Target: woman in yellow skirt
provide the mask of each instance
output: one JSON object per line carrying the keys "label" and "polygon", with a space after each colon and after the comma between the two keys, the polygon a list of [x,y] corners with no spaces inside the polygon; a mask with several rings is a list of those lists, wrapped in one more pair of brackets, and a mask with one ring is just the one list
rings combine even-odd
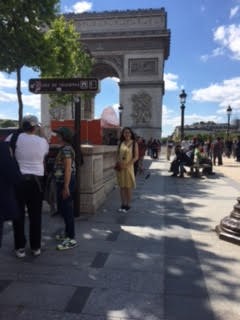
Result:
{"label": "woman in yellow skirt", "polygon": [[117,174],[117,179],[120,190],[121,202],[122,204],[118,211],[122,212],[126,212],[130,209],[130,205],[132,194],[132,189],[136,187],[136,183],[134,171],[134,164],[138,159],[138,145],[135,140],[135,136],[133,132],[129,127],[125,127],[122,131],[120,138],[120,142],[118,147],[117,158],[117,166],[116,170]]}

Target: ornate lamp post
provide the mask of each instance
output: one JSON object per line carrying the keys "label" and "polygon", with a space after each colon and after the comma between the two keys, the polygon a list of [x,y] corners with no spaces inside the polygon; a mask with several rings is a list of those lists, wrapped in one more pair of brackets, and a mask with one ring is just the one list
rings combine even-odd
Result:
{"label": "ornate lamp post", "polygon": [[231,106],[229,105],[226,111],[227,113],[228,118],[227,129],[227,140],[229,140],[230,125],[230,121],[232,110]]}
{"label": "ornate lamp post", "polygon": [[220,239],[232,242],[238,244],[240,244],[240,197],[237,198],[237,203],[233,206],[233,210],[230,212],[229,216],[224,217],[216,227],[215,229]]}
{"label": "ornate lamp post", "polygon": [[120,104],[118,108],[119,112],[119,122],[121,128],[122,126],[122,112],[124,108],[122,104]]}
{"label": "ornate lamp post", "polygon": [[184,116],[185,106],[187,94],[186,95],[185,90],[181,90],[183,91],[179,94],[180,101],[181,115],[181,141],[184,140]]}

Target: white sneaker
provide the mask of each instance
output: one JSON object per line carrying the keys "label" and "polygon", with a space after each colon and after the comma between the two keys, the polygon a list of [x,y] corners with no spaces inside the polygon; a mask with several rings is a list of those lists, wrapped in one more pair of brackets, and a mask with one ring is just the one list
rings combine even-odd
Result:
{"label": "white sneaker", "polygon": [[16,250],[15,249],[15,253],[18,258],[24,258],[26,256],[25,249],[26,248],[20,248]]}
{"label": "white sneaker", "polygon": [[35,257],[40,255],[41,253],[41,249],[39,248],[40,249],[32,250],[32,255],[35,256]]}

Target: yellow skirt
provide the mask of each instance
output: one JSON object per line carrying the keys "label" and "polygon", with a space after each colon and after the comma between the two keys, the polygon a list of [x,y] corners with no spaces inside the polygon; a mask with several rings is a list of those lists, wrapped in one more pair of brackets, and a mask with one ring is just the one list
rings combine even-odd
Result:
{"label": "yellow skirt", "polygon": [[117,172],[117,181],[120,188],[135,188],[136,186],[136,182],[134,172],[134,168],[135,167],[131,166],[130,167],[122,169],[122,170]]}

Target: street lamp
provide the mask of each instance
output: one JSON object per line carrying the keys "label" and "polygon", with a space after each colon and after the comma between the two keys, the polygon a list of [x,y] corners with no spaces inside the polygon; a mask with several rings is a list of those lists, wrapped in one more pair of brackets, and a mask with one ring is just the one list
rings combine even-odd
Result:
{"label": "street lamp", "polygon": [[185,90],[181,90],[183,91],[179,94],[180,101],[181,115],[181,141],[185,140],[184,139],[184,115],[185,105],[187,94],[186,95]]}
{"label": "street lamp", "polygon": [[119,122],[121,128],[122,126],[122,112],[124,108],[122,104],[120,104],[118,108],[119,112]]}
{"label": "street lamp", "polygon": [[230,126],[230,121],[232,110],[231,106],[229,105],[226,111],[227,113],[228,118],[227,129],[227,140],[229,140],[229,136]]}

